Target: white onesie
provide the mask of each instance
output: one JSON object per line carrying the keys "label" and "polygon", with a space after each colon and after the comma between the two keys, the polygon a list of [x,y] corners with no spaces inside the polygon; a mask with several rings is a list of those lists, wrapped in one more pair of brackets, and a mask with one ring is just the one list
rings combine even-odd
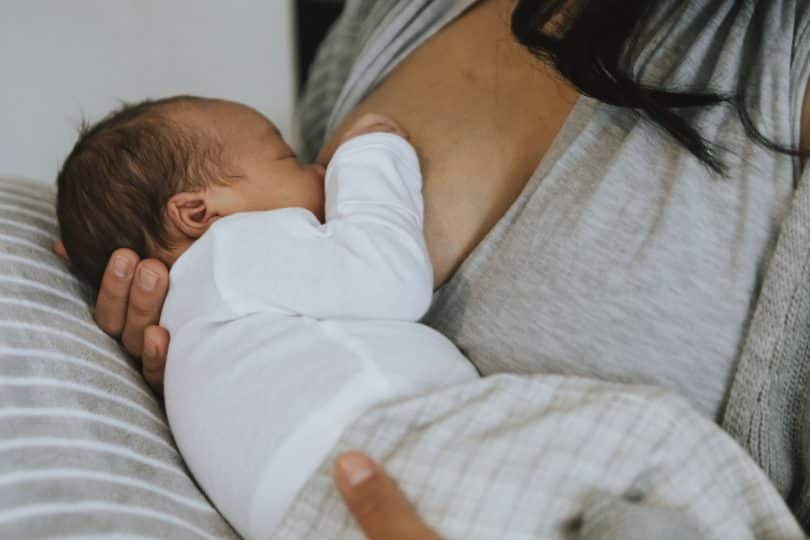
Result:
{"label": "white onesie", "polygon": [[423,208],[419,162],[413,148],[402,138],[385,132],[355,137],[337,149],[325,178],[325,225],[306,209],[294,208],[236,214],[220,219],[177,260],[170,272],[170,287],[160,322],[171,334],[164,386],[167,413],[176,442],[193,475],[224,516],[246,538],[268,538],[305,481],[327,455],[346,426],[367,408],[385,401],[423,393],[478,378],[473,367],[447,338],[416,321],[428,310],[432,296],[432,269],[422,233]]}

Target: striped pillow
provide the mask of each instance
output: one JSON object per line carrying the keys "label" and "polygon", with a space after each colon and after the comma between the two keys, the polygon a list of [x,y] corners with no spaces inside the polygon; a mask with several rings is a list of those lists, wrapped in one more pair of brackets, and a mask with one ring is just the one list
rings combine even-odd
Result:
{"label": "striped pillow", "polygon": [[0,538],[82,537],[238,538],[192,481],[173,442],[163,411],[120,346],[95,326],[89,304],[91,291],[76,280],[50,249],[58,229],[54,215],[54,188],[29,181],[0,177]]}

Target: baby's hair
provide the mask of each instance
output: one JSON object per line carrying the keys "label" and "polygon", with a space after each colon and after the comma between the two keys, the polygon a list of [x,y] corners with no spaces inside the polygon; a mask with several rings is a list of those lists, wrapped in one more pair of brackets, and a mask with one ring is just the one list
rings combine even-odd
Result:
{"label": "baby's hair", "polygon": [[125,103],[94,125],[82,124],[77,142],[57,174],[57,213],[62,240],[70,260],[71,270],[98,290],[108,259],[117,248],[125,247],[133,250],[142,258],[153,256],[156,249],[171,249],[165,217],[166,204],[174,194],[187,190],[200,190],[210,185],[224,183],[223,144],[211,133],[204,133],[174,120],[169,113],[173,106],[204,103],[203,98],[192,96],[174,96],[158,100],[147,100],[133,104]]}

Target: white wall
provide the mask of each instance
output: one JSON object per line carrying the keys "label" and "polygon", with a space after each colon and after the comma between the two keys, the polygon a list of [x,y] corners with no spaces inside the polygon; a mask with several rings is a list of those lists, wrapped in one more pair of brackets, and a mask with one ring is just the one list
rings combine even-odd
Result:
{"label": "white wall", "polygon": [[0,172],[53,183],[57,169],[76,139],[76,130],[83,116],[93,122],[116,106],[119,98],[127,101],[185,93],[243,101],[272,118],[286,136],[290,134],[295,82],[291,0],[0,0]]}

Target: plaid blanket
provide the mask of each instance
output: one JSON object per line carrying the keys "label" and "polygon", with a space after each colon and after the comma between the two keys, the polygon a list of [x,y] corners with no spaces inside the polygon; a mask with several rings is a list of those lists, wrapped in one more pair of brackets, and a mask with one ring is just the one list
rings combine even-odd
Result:
{"label": "plaid blanket", "polygon": [[613,384],[577,378],[548,376],[530,378],[500,375],[428,395],[380,407],[363,416],[344,434],[336,449],[300,492],[274,537],[286,539],[324,538],[362,539],[332,483],[331,470],[334,457],[345,450],[363,449],[389,469],[428,524],[448,538],[571,539],[628,537],[610,535],[611,529],[621,525],[637,531],[649,521],[661,524],[649,538],[689,538],[683,529],[678,536],[664,536],[664,526],[677,518],[691,526],[699,538],[723,540],[806,538],[773,485],[745,452],[720,428],[693,410],[685,401],[656,388]]}

